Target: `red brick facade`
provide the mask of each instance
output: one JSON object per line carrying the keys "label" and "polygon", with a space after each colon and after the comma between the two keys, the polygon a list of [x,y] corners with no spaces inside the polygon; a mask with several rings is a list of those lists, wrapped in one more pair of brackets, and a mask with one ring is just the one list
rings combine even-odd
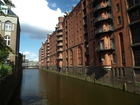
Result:
{"label": "red brick facade", "polygon": [[[50,69],[59,70],[66,73],[79,73],[83,72],[90,76],[93,80],[95,79],[99,81],[100,83],[105,84],[113,85],[115,87],[121,87],[122,84],[127,83],[128,87],[131,91],[135,88],[132,84],[140,82],[140,23],[140,0],[81,0],[73,9],[70,13],[66,12],[65,16],[57,18],[59,21],[57,25],[55,30],[42,45],[40,52],[40,66],[46,67]],[[49,54],[45,52],[46,48],[48,48],[47,43],[49,43],[49,49],[50,53]],[[41,56],[42,52],[41,51],[44,51],[44,56]],[[139,90],[134,90],[137,91]]]}

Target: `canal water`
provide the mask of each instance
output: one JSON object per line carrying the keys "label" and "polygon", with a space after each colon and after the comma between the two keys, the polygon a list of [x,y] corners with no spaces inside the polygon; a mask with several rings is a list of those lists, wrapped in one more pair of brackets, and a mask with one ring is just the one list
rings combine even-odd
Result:
{"label": "canal water", "polygon": [[25,69],[24,68],[23,73],[22,85],[18,87],[10,103],[10,105],[140,105],[140,95],[138,95],[131,93],[126,92],[108,87],[103,86],[91,83],[76,79],[56,74],[36,69]]}

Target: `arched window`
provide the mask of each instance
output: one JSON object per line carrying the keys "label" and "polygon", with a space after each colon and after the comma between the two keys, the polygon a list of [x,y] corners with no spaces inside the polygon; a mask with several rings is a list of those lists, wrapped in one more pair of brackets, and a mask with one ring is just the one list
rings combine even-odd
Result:
{"label": "arched window", "polygon": [[6,35],[5,37],[4,35],[5,42],[6,40],[6,45],[9,46],[10,46],[10,36]]}
{"label": "arched window", "polygon": [[121,51],[122,63],[124,66],[125,64],[125,57],[124,48],[124,44],[123,33],[120,32],[119,34],[120,40]]}
{"label": "arched window", "polygon": [[6,22],[5,23],[5,30],[10,31],[12,30],[12,23],[8,21]]}
{"label": "arched window", "polygon": [[120,11],[120,7],[119,2],[117,5],[116,3],[116,8],[117,12]]}
{"label": "arched window", "polygon": [[82,51],[81,47],[78,47],[77,51],[78,55],[77,53],[78,57],[78,65],[81,66],[83,65],[82,56]]}
{"label": "arched window", "polygon": [[71,49],[70,51],[70,66],[74,65],[73,64],[73,53]]}

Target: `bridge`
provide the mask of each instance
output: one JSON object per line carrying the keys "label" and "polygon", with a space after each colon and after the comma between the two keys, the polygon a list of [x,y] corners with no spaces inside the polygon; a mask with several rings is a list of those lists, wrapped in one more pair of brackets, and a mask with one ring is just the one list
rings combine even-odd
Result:
{"label": "bridge", "polygon": [[38,63],[39,62],[23,62],[22,64],[22,68],[39,68]]}

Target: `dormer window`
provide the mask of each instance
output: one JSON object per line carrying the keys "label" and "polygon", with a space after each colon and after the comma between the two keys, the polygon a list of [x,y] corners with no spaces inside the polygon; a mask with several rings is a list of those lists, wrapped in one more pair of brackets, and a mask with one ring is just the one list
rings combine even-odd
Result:
{"label": "dormer window", "polygon": [[1,10],[2,10],[4,14],[8,14],[8,7],[4,5],[1,5]]}
{"label": "dormer window", "polygon": [[10,31],[12,30],[12,23],[8,21],[8,22],[5,23],[5,30]]}

